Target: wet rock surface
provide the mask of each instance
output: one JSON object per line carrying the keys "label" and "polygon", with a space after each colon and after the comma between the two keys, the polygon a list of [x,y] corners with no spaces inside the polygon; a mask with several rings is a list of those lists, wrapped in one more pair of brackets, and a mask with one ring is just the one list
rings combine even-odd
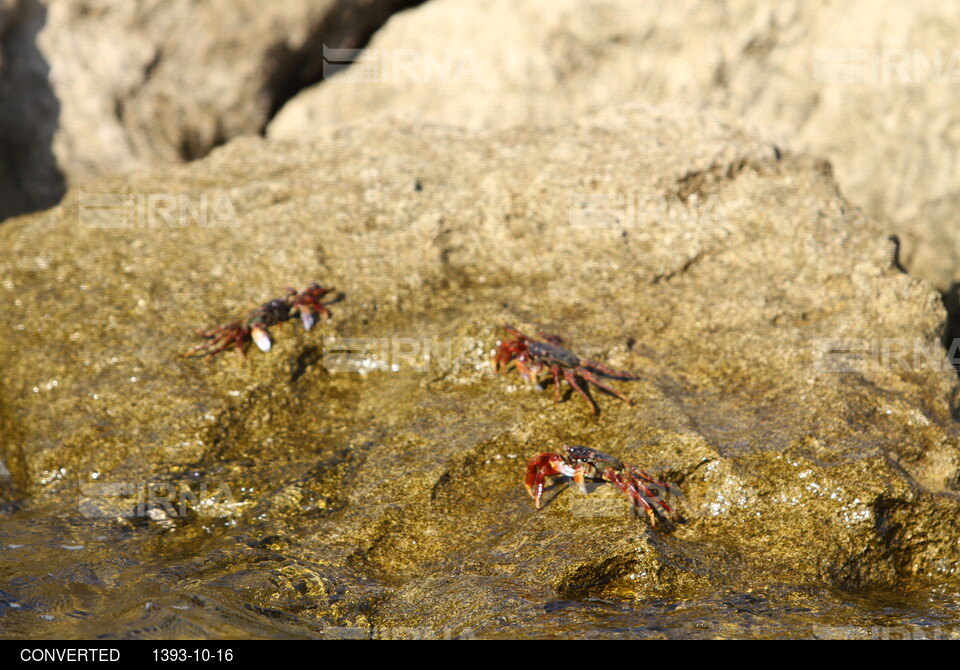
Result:
{"label": "wet rock surface", "polygon": [[[720,116],[677,108],[639,107],[610,112],[564,127],[471,131],[399,122],[359,125],[330,132],[311,143],[237,139],[190,166],[97,182],[97,192],[133,195],[127,215],[81,210],[74,191],[54,210],[7,222],[0,230],[0,296],[6,316],[0,348],[0,415],[7,524],[0,559],[0,624],[10,636],[209,637],[872,636],[895,599],[900,618],[956,631],[958,474],[955,374],[939,348],[945,313],[933,286],[898,270],[890,235],[842,197],[826,161],[785,150]],[[588,495],[557,482],[538,512],[522,486],[526,460],[565,443],[599,448],[677,486],[685,523],[653,530],[610,484],[590,484]],[[641,376],[612,383],[635,402],[633,406],[593,389],[600,416],[565,386],[559,404],[511,370],[498,377],[488,363],[504,324],[562,334],[577,354]],[[294,322],[276,329],[273,351],[225,352],[211,361],[183,356],[200,341],[193,332],[244,317],[254,306],[313,280],[338,287],[332,319],[307,332]],[[204,489],[180,511],[157,501]],[[137,200],[150,193],[183,194],[173,202]]]}

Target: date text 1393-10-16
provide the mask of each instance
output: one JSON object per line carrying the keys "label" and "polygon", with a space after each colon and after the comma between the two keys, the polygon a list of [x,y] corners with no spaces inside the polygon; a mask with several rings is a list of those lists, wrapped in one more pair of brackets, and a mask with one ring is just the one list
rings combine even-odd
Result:
{"label": "date text 1393-10-16", "polygon": [[182,648],[153,649],[154,660],[159,662],[166,661],[190,661],[213,662],[222,661],[229,662],[233,661],[233,649],[227,649],[197,648],[192,649]]}

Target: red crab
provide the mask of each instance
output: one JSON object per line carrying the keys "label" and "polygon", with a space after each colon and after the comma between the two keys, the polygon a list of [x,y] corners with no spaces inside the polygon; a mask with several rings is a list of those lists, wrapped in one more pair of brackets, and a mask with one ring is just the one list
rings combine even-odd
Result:
{"label": "red crab", "polygon": [[658,513],[671,521],[681,522],[683,518],[660,497],[671,490],[668,484],[654,479],[644,471],[624,463],[613,457],[587,447],[563,445],[563,453],[541,453],[528,462],[525,483],[527,490],[534,499],[536,508],[540,509],[546,478],[559,475],[573,478],[580,490],[586,493],[585,479],[601,480],[612,483],[634,503],[634,509],[641,508],[646,512],[652,526],[658,526]]}
{"label": "red crab", "polygon": [[578,392],[592,408],[594,415],[599,413],[598,407],[582,386],[577,381],[578,376],[588,382],[632,405],[632,401],[597,377],[596,373],[622,380],[634,380],[639,378],[629,373],[616,370],[590,360],[581,359],[563,346],[566,342],[563,338],[557,335],[541,332],[542,341],[534,339],[509,325],[505,325],[504,329],[516,338],[500,341],[492,362],[496,372],[502,372],[514,359],[516,368],[526,380],[532,384],[537,382],[538,375],[546,368],[552,373],[554,382],[554,403],[559,400],[561,370],[564,378],[574,390]]}
{"label": "red crab", "polygon": [[299,317],[305,329],[310,330],[315,324],[319,315],[324,314],[329,320],[330,314],[327,308],[320,302],[321,298],[336,289],[322,287],[313,281],[307,288],[300,292],[288,286],[286,296],[264,303],[251,312],[245,321],[238,321],[210,330],[197,329],[197,335],[213,341],[197,346],[185,355],[190,356],[205,353],[208,358],[212,358],[233,344],[245,359],[245,345],[252,339],[261,351],[268,352],[272,346],[272,340],[268,332],[269,327]]}

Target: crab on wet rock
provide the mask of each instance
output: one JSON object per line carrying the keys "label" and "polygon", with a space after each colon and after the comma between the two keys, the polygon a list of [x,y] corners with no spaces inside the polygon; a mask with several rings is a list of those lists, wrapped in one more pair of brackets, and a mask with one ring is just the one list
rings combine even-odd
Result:
{"label": "crab on wet rock", "polygon": [[302,291],[287,287],[285,296],[271,300],[254,309],[244,321],[238,321],[209,330],[196,329],[196,334],[211,341],[193,348],[186,356],[204,355],[211,359],[232,345],[246,358],[245,345],[252,340],[261,351],[268,352],[272,347],[273,342],[268,330],[272,326],[281,324],[289,320],[299,318],[304,328],[311,331],[321,314],[330,319],[330,313],[326,306],[320,302],[323,297],[336,289],[332,287],[326,288],[314,281]]}
{"label": "crab on wet rock", "polygon": [[547,479],[556,476],[571,477],[582,492],[586,493],[586,479],[611,482],[632,501],[635,511],[642,508],[647,515],[652,526],[656,527],[660,516],[674,522],[682,522],[682,517],[661,497],[672,489],[669,485],[654,478],[639,468],[624,463],[618,459],[588,447],[563,445],[563,453],[542,453],[532,458],[528,463],[525,480],[525,487],[534,500],[536,509],[541,509],[541,501]]}
{"label": "crab on wet rock", "polygon": [[561,374],[567,382],[591,407],[595,415],[599,413],[598,407],[583,386],[591,384],[632,405],[632,401],[597,376],[599,375],[622,380],[635,380],[640,378],[628,372],[616,370],[596,362],[580,358],[564,346],[566,342],[561,336],[540,332],[541,341],[525,334],[509,325],[503,327],[514,338],[504,340],[499,343],[492,362],[495,370],[501,373],[513,361],[518,372],[531,384],[537,384],[539,375],[546,369],[552,374],[554,385],[554,403],[559,400]]}

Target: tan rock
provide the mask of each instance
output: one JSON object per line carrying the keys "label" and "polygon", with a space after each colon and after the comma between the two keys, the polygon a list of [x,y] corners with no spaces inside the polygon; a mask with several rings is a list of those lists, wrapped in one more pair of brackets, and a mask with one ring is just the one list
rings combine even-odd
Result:
{"label": "tan rock", "polygon": [[369,43],[371,61],[380,68],[372,75],[369,63],[359,64],[297,96],[272,121],[267,132],[278,138],[309,138],[329,126],[386,114],[479,128],[542,123],[563,125],[597,110],[633,102],[676,102],[724,110],[752,125],[780,145],[828,157],[846,196],[903,238],[906,267],[943,287],[960,278],[960,245],[955,218],[960,170],[956,117],[960,108],[960,54],[953,29],[960,21],[957,8],[931,0],[919,2],[861,0],[853,3],[763,2],[757,0],[641,3],[625,0],[446,0],[427,4],[394,17]]}
{"label": "tan rock", "polygon": [[64,190],[64,179],[73,186],[95,177],[194,159],[233,136],[259,133],[277,105],[304,81],[319,78],[322,65],[321,42],[355,48],[394,11],[410,3],[406,0],[367,0],[303,2],[287,0],[265,3],[254,0],[139,0],[133,3],[104,0],[59,0],[45,4],[37,0],[6,0],[0,11],[9,18],[0,40],[7,64],[0,77],[0,165],[11,166],[3,187],[13,193],[0,199],[0,217],[56,204]]}

